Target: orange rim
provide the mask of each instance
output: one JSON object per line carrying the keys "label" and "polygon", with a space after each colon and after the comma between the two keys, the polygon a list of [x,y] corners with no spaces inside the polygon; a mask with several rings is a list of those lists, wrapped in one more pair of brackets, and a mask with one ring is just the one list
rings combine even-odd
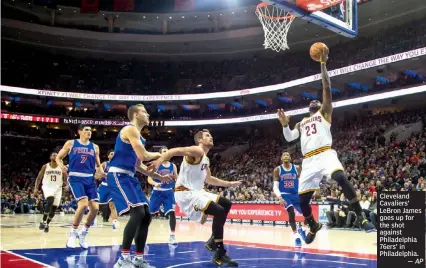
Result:
{"label": "orange rim", "polygon": [[269,6],[271,4],[265,3],[267,2],[263,2],[259,4],[258,4],[256,8],[256,12],[258,12],[262,17],[273,20],[288,20],[293,18],[296,16],[289,14],[291,15],[279,17],[271,16],[265,16],[262,12],[258,11],[262,8]]}

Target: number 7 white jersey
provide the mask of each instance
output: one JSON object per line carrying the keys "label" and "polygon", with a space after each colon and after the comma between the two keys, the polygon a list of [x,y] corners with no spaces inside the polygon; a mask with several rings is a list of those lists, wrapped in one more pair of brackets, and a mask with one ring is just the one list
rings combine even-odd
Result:
{"label": "number 7 white jersey", "polygon": [[304,118],[300,123],[300,130],[301,148],[302,154],[306,157],[310,155],[310,153],[320,153],[324,149],[329,149],[332,145],[332,137],[330,129],[331,125],[323,116],[319,110],[313,116]]}
{"label": "number 7 white jersey", "polygon": [[62,171],[60,167],[58,165],[56,168],[52,168],[50,164],[51,163],[47,163],[42,183],[43,186],[52,187],[62,187],[63,181]]}

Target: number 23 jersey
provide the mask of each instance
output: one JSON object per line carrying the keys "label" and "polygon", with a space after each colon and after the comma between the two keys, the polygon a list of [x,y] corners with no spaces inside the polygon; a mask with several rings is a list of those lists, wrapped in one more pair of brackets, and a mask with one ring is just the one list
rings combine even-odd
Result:
{"label": "number 23 jersey", "polygon": [[308,153],[313,152],[324,147],[332,147],[332,137],[330,129],[331,125],[323,116],[320,111],[319,111],[310,117],[305,118],[300,122],[301,146],[301,151],[304,156]]}

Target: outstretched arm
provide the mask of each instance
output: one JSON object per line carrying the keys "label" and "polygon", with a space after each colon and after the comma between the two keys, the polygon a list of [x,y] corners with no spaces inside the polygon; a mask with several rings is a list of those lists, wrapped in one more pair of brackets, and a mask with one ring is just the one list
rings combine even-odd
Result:
{"label": "outstretched arm", "polygon": [[299,134],[300,127],[298,122],[293,130],[290,130],[289,125],[290,116],[288,116],[285,114],[283,109],[278,109],[277,114],[277,116],[283,128],[283,133],[286,140],[286,141],[290,142],[300,137],[300,132]]}
{"label": "outstretched arm", "polygon": [[169,161],[172,157],[177,156],[181,156],[188,157],[193,159],[193,162],[196,162],[203,157],[204,153],[204,151],[198,146],[192,146],[188,147],[180,147],[171,149],[161,155],[161,157],[154,161],[150,163],[149,168],[149,170],[158,170],[158,169],[162,162]]}
{"label": "outstretched arm", "polygon": [[172,180],[174,179],[174,175],[164,175],[166,176],[161,175],[154,171],[150,170],[148,170],[148,167],[141,162],[140,165],[135,167],[137,171],[143,174],[148,177],[158,179],[167,183]]}
{"label": "outstretched arm", "polygon": [[207,183],[214,186],[225,187],[233,187],[238,186],[243,182],[239,181],[225,181],[217,178],[213,176],[211,176],[211,172],[209,167],[207,171],[206,183]]}
{"label": "outstretched arm", "polygon": [[331,122],[332,112],[333,108],[332,106],[332,102],[331,83],[330,78],[327,70],[326,63],[328,59],[328,48],[327,48],[322,52],[321,59],[321,72],[322,76],[323,92],[323,102],[321,110],[322,115],[324,116],[327,121]]}

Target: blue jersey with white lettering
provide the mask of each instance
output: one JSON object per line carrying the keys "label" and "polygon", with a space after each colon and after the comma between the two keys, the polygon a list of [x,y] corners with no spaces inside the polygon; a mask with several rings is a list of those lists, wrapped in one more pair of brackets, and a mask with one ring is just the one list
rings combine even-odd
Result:
{"label": "blue jersey with white lettering", "polygon": [[291,166],[290,170],[285,170],[284,165],[280,165],[280,169],[279,178],[280,178],[279,183],[279,189],[281,193],[290,194],[298,194],[298,175],[296,167],[293,163]]}
{"label": "blue jersey with white lettering", "polygon": [[[117,135],[114,151],[114,155],[110,162],[110,167],[114,167],[129,171],[133,173],[136,171],[135,167],[138,159],[136,153],[133,148],[130,142],[124,141],[121,138],[121,131]],[[140,140],[145,147],[146,142],[141,135]]]}
{"label": "blue jersey with white lettering", "polygon": [[[157,173],[164,176],[164,175],[173,174],[174,174],[174,166],[170,161],[170,163],[169,167],[165,167],[162,163],[158,169]],[[168,183],[163,183],[160,188],[165,189],[172,189],[176,186],[175,185],[174,181],[172,181]],[[161,183],[161,180],[160,180],[153,178],[154,181],[158,183]]]}
{"label": "blue jersey with white lettering", "polygon": [[90,142],[86,145],[82,144],[76,139],[73,144],[69,153],[69,169],[68,167],[69,172],[75,172],[89,174],[94,174],[95,171],[96,155],[94,144]]}
{"label": "blue jersey with white lettering", "polygon": [[[105,168],[104,172],[107,173],[108,173],[109,167],[110,169],[110,161],[106,161]],[[107,178],[105,177],[103,177],[100,181],[101,183],[104,182],[106,183]]]}

